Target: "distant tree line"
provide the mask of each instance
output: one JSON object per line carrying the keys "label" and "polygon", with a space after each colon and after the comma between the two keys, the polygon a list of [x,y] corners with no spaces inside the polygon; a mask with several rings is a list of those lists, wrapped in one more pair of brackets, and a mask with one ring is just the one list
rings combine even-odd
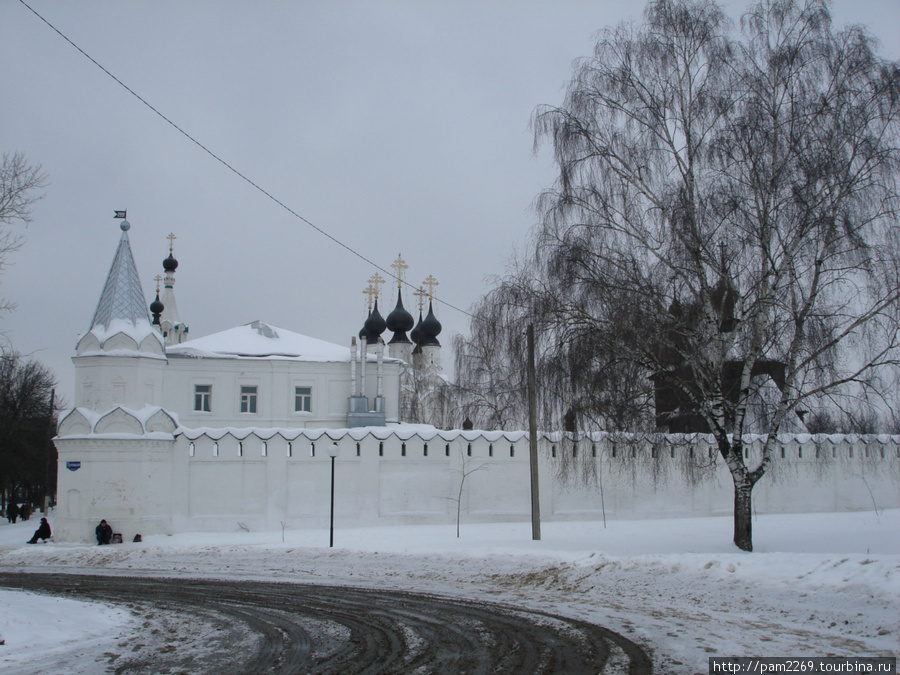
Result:
{"label": "distant tree line", "polygon": [[26,360],[14,352],[0,354],[0,501],[5,511],[10,502],[28,503],[36,507],[42,507],[45,496],[54,497],[57,471],[57,455],[51,439],[55,435],[57,411],[53,402],[55,381],[49,370],[35,360]]}

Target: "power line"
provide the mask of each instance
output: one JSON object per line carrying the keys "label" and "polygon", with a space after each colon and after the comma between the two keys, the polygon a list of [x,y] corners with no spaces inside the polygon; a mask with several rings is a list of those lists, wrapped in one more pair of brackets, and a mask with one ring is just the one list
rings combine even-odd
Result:
{"label": "power line", "polygon": [[[18,0],[21,4],[80,53],[150,110],[190,141],[241,179],[286,211],[334,243],[373,267],[413,289],[418,290],[416,286],[400,279],[394,274],[327,232],[294,210],[250,178],[223,159],[165,115],[92,57],[23,0]],[[470,313],[446,301],[434,296],[434,300],[467,316],[474,318]]]}

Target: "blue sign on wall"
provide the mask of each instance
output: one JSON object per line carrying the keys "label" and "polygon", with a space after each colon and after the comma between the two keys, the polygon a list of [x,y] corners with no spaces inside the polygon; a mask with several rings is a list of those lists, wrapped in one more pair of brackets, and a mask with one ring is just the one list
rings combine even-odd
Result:
{"label": "blue sign on wall", "polygon": [[81,461],[66,461],[66,468],[71,471],[77,471],[81,466]]}

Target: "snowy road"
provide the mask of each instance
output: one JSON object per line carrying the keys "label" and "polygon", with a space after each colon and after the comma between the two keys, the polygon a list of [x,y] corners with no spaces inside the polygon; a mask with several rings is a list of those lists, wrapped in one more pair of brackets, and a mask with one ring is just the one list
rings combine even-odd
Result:
{"label": "snowy road", "polygon": [[653,672],[649,656],[635,643],[607,629],[575,619],[488,603],[453,599],[435,595],[332,586],[263,582],[62,574],[0,573],[0,587],[46,592],[80,600],[97,600],[126,606],[144,622],[140,637],[118,642],[118,649],[103,655],[112,673],[179,672],[230,674],[251,672],[316,673],[628,673],[642,675]]}
{"label": "snowy road", "polygon": [[[540,621],[548,614],[605,627],[637,643],[653,660],[654,674],[693,675],[707,672],[710,656],[900,656],[900,510],[881,512],[770,515],[754,518],[755,554],[738,552],[730,542],[732,523],[730,517],[644,521],[545,523],[542,541],[532,541],[530,523],[464,524],[459,539],[453,526],[340,529],[336,548],[328,548],[329,529],[270,532],[195,533],[145,537],[143,543],[103,546],[66,543],[27,545],[34,523],[0,524],[0,574],[40,573],[55,576],[81,572],[113,580],[117,577],[176,577],[226,588],[237,583],[272,583],[376,589],[386,594],[414,593],[443,598],[458,606],[486,601],[519,609]],[[156,656],[214,657],[203,650],[226,649],[229,657],[257,648],[257,642],[240,642],[232,649],[228,641],[247,632],[247,623],[195,607],[185,615],[159,610],[153,603],[78,602],[86,596],[68,593],[71,599],[0,590],[0,673],[90,675],[113,672],[132,662],[155,663]],[[605,671],[616,672],[611,659]]]}

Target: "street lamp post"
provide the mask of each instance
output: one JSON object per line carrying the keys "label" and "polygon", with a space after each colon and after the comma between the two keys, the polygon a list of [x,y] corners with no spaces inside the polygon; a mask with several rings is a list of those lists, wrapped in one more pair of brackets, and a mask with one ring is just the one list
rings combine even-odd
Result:
{"label": "street lamp post", "polygon": [[331,458],[331,486],[330,521],[330,530],[329,547],[333,547],[334,535],[334,506],[335,484],[335,460],[339,453],[339,447],[336,441],[333,441],[332,446],[329,447],[328,453]]}

